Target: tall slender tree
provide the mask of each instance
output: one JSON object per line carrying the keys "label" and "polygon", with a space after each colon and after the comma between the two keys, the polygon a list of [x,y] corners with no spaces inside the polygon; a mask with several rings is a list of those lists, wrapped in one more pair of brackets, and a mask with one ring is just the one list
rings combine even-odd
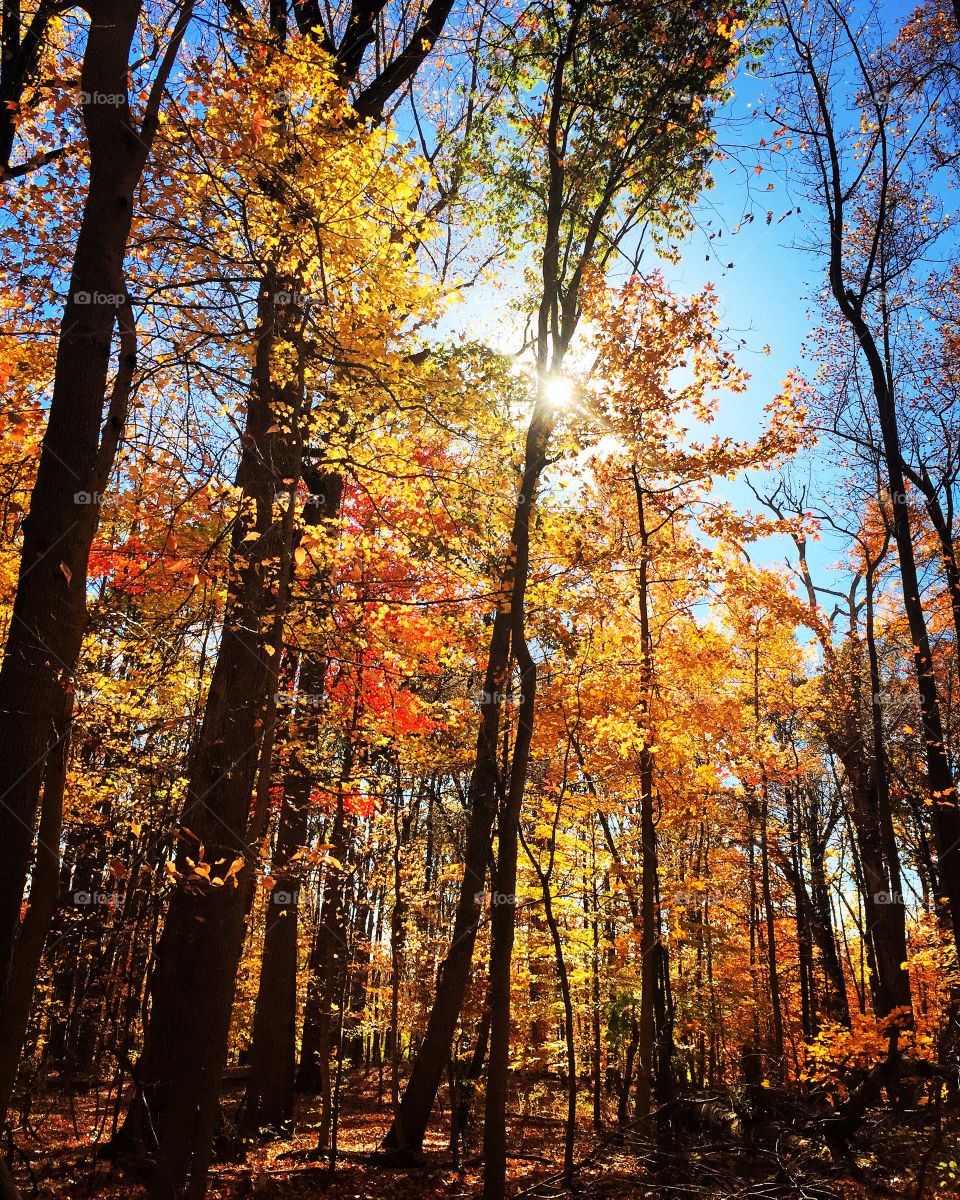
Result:
{"label": "tall slender tree", "polygon": [[[831,0],[797,11],[783,3],[779,6],[790,62],[783,90],[782,127],[802,137],[811,171],[811,196],[819,205],[829,293],[838,320],[845,326],[866,367],[880,439],[885,488],[891,504],[893,536],[901,575],[903,603],[913,644],[914,671],[922,721],[928,789],[942,885],[957,944],[960,948],[960,806],[946,747],[946,731],[918,568],[904,460],[899,406],[898,333],[907,306],[902,295],[910,270],[918,270],[939,226],[921,221],[922,197],[918,196],[912,153],[918,134],[915,121],[905,133],[897,106],[899,84],[888,52],[870,20],[856,28],[849,13]],[[853,125],[845,123],[843,106],[852,96],[857,117]]]}
{"label": "tall slender tree", "polygon": [[[514,211],[535,222],[540,238],[533,344],[536,395],[527,434],[510,544],[500,573],[499,596],[486,661],[475,758],[468,799],[468,831],[463,877],[451,939],[426,1029],[386,1145],[405,1152],[420,1150],[466,991],[481,912],[476,897],[484,890],[492,827],[497,824],[497,851],[493,868],[494,891],[508,900],[493,907],[491,922],[491,1026],[484,1143],[486,1198],[502,1196],[506,1173],[505,1112],[510,1040],[510,974],[515,924],[512,897],[516,890],[517,831],[534,729],[537,670],[525,636],[525,601],[535,507],[558,415],[556,400],[564,388],[565,363],[580,322],[585,281],[615,261],[633,231],[651,218],[673,216],[700,190],[710,150],[711,101],[721,93],[728,69],[742,51],[736,41],[738,13],[701,4],[682,10],[613,5],[600,10],[586,0],[562,5],[547,1],[525,12],[519,25],[524,38],[508,54],[513,75],[509,117],[517,133],[502,142]],[[521,697],[508,767],[501,771],[498,749],[504,697],[516,669]]]}

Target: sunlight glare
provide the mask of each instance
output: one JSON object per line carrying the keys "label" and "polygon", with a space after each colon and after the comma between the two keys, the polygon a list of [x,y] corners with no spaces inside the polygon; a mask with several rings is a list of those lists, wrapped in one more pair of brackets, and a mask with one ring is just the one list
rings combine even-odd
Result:
{"label": "sunlight glare", "polygon": [[575,394],[575,381],[568,376],[558,375],[545,375],[543,379],[544,395],[548,404],[555,409],[561,409],[569,407],[573,402]]}

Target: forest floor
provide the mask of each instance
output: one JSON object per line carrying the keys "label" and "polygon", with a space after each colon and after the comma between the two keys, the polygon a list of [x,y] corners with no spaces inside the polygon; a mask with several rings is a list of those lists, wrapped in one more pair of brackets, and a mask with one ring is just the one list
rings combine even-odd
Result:
{"label": "forest floor", "polygon": [[[938,1122],[932,1105],[895,1112],[888,1108],[872,1110],[844,1154],[832,1153],[822,1139],[796,1129],[765,1127],[751,1136],[722,1130],[684,1130],[661,1144],[641,1124],[598,1134],[588,1122],[578,1130],[578,1166],[571,1186],[559,1180],[563,1134],[558,1093],[550,1096],[540,1083],[535,1091],[511,1097],[509,1195],[534,1200],[708,1200],[884,1200],[895,1197],[916,1200],[960,1200],[960,1108],[944,1106]],[[386,1163],[377,1152],[390,1115],[366,1081],[354,1081],[344,1094],[336,1171],[310,1157],[316,1142],[316,1103],[304,1097],[295,1137],[251,1147],[244,1163],[216,1163],[207,1190],[210,1200],[305,1200],[312,1197],[346,1200],[473,1200],[481,1195],[482,1167],[477,1146],[468,1151],[460,1167],[453,1162],[446,1143],[445,1111],[425,1144],[423,1165],[402,1168]],[[25,1197],[64,1200],[134,1200],[146,1194],[141,1180],[99,1157],[91,1139],[103,1118],[90,1096],[35,1105],[28,1125],[17,1138],[17,1174]]]}

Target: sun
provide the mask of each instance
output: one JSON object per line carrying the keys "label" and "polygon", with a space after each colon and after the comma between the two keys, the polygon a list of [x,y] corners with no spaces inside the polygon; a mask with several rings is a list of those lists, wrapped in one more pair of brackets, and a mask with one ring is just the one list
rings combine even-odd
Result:
{"label": "sun", "polygon": [[574,400],[576,387],[574,380],[567,376],[551,374],[543,376],[542,383],[546,402],[555,409],[561,409],[569,407]]}

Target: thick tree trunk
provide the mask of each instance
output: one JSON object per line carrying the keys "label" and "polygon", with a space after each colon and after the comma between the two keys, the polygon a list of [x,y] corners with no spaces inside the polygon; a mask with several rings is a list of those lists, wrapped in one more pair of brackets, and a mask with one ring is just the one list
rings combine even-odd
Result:
{"label": "thick tree trunk", "polygon": [[319,1062],[320,1048],[320,1029],[322,1002],[321,988],[322,968],[321,958],[322,950],[322,940],[318,934],[313,943],[307,963],[307,988],[302,1027],[300,1055],[295,1081],[295,1091],[318,1096],[322,1086]]}
{"label": "thick tree trunk", "polygon": [[6,1113],[11,1101],[22,1046],[47,933],[54,916],[59,896],[59,856],[56,849],[60,836],[66,753],[61,753],[48,759],[48,771],[55,771],[59,777],[49,781],[50,801],[43,806],[38,837],[37,860],[32,881],[30,903],[21,925],[15,946],[9,979],[0,1008],[0,1089],[0,1113]]}
{"label": "thick tree trunk", "polygon": [[[75,679],[86,622],[86,584],[89,554],[98,525],[100,498],[111,474],[125,423],[136,358],[136,330],[124,276],[124,260],[132,219],[135,195],[156,129],[158,106],[193,6],[185,4],[167,46],[139,133],[127,97],[129,58],[143,0],[91,0],[86,6],[91,18],[81,77],[90,160],[88,187],[59,337],[52,400],[24,534],[17,589],[0,676],[0,837],[5,865],[0,875],[0,988],[4,1012],[3,1040],[12,1047],[0,1065],[0,1095],[9,1097],[36,972],[37,953],[52,915],[46,888],[25,934],[28,940],[15,973],[11,974],[39,806],[46,835],[41,857],[58,855],[64,770],[72,716]],[[104,407],[116,327],[120,332],[119,359],[105,420]]]}
{"label": "thick tree trunk", "polygon": [[296,1054],[298,914],[301,873],[290,860],[306,839],[308,786],[292,797],[285,786],[275,847],[276,881],[268,899],[264,930],[260,977],[254,1019],[250,1059],[250,1072],[243,1112],[243,1133],[255,1137],[262,1129],[289,1133],[293,1124]]}
{"label": "thick tree trunk", "polygon": [[[253,890],[254,846],[265,826],[268,772],[283,614],[287,603],[293,536],[293,505],[276,505],[275,493],[299,478],[303,450],[296,438],[304,400],[288,385],[276,394],[271,373],[272,348],[294,314],[295,306],[278,306],[274,297],[286,287],[270,274],[261,283],[257,356],[237,481],[242,500],[232,539],[227,611],[220,648],[189,773],[189,785],[178,850],[179,881],[172,896],[151,979],[152,1007],[137,1075],[142,1100],[135,1109],[157,1138],[156,1171],[150,1189],[151,1200],[203,1196],[227,1047],[236,972],[243,945],[245,920]],[[293,432],[282,432],[273,413],[281,401],[289,406],[285,418]]]}

